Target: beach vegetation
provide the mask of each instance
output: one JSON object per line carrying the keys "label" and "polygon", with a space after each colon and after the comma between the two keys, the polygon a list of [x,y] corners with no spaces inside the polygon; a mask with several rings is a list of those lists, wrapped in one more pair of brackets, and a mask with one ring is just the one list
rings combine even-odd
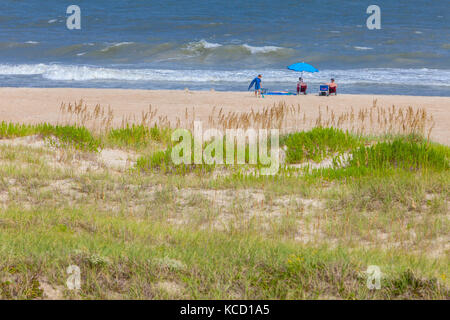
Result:
{"label": "beach vegetation", "polygon": [[342,154],[360,146],[361,144],[361,140],[347,132],[332,127],[328,128],[319,127],[311,129],[313,130],[292,133],[286,135],[281,138],[280,143],[282,146],[286,146],[286,163],[300,163],[308,160],[312,160],[316,162],[320,162],[327,157],[332,156],[336,153]]}
{"label": "beach vegetation", "polygon": [[[446,299],[450,296],[448,266],[450,179],[449,161],[450,148],[430,141],[428,116],[403,110],[403,121],[397,109],[386,113],[386,127],[377,135],[359,127],[351,129],[351,112],[333,122],[324,109],[321,120],[310,128],[301,118],[296,129],[283,133],[279,144],[286,147],[286,162],[275,176],[263,176],[255,173],[258,165],[174,165],[171,160],[173,127],[164,119],[158,120],[152,111],[142,120],[115,127],[107,111],[97,108],[93,111],[80,104],[65,108],[66,117],[61,123],[28,125],[0,123],[0,271],[0,298],[11,299]],[[223,123],[233,126],[239,121],[255,120],[262,129],[267,123],[284,125],[288,115],[299,114],[298,109],[281,105],[247,117],[223,115]],[[367,267],[377,265],[382,271],[381,290],[370,290],[367,286]],[[66,268],[74,264],[81,269],[81,289],[68,290]],[[370,106],[367,113],[354,114],[354,119],[370,124],[370,109],[374,126],[384,125],[384,119],[376,120],[378,106]],[[21,137],[34,136],[48,144],[29,143]]]}

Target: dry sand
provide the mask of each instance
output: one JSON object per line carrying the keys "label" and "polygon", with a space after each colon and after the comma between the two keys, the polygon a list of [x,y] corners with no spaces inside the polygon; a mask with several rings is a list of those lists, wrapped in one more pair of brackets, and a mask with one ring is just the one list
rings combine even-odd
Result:
{"label": "dry sand", "polygon": [[214,106],[218,108],[223,108],[223,112],[233,111],[237,112],[261,109],[284,100],[288,104],[300,105],[306,113],[308,118],[316,117],[320,106],[332,109],[335,113],[346,112],[352,107],[356,110],[372,106],[373,100],[377,99],[377,105],[383,107],[405,107],[424,108],[433,116],[436,123],[431,135],[432,140],[445,144],[450,145],[450,97],[391,96],[383,95],[341,95],[329,97],[320,97],[313,94],[305,96],[268,96],[256,99],[251,92],[229,92],[149,90],[91,89],[61,88],[0,88],[0,121],[6,121],[23,123],[58,122],[59,109],[62,102],[73,102],[82,99],[89,105],[100,104],[105,107],[109,106],[114,110],[116,124],[124,117],[134,114],[138,116],[151,105],[158,110],[158,115],[167,115],[169,120],[175,122],[176,117],[183,117],[186,107],[191,112],[194,107],[196,118],[206,121]]}

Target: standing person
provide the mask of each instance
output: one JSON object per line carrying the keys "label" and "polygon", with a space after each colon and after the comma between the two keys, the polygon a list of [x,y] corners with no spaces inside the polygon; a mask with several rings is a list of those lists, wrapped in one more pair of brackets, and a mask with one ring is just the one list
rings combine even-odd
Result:
{"label": "standing person", "polygon": [[262,75],[260,74],[255,78],[253,79],[249,86],[248,90],[250,90],[253,86],[254,84],[255,90],[255,97],[261,96],[261,81]]}
{"label": "standing person", "polygon": [[300,95],[298,94],[303,93],[305,96],[306,94],[307,84],[305,83],[301,77],[300,77],[298,82],[297,83],[297,95]]}

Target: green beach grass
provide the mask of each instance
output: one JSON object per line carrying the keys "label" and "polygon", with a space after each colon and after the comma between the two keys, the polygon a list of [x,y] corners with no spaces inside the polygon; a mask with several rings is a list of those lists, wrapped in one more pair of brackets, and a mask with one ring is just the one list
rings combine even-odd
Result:
{"label": "green beach grass", "polygon": [[[179,170],[170,161],[170,128],[133,125],[98,133],[73,125],[24,125],[4,123],[0,124],[0,287],[0,297],[4,299],[47,299],[54,298],[77,299],[449,299],[449,214],[450,148],[411,135],[375,137],[357,136],[338,129],[317,127],[309,131],[292,133],[281,137],[280,145],[286,146],[286,167],[276,175],[267,177],[244,173],[252,166],[198,166]],[[116,168],[100,164],[103,149],[116,150],[137,156],[126,167]],[[366,269],[369,265],[379,266],[382,273],[381,290],[368,290]],[[79,266],[81,273],[81,289],[72,291],[66,286],[69,265]],[[290,164],[322,161],[333,157],[333,166],[311,170],[289,168]],[[31,135],[41,137],[47,144],[39,147],[1,142]],[[339,157],[344,154],[350,156],[344,165]]]}

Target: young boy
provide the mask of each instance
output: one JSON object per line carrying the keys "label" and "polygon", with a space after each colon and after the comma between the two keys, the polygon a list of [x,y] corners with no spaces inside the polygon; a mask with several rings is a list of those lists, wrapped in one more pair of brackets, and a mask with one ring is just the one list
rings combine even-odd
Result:
{"label": "young boy", "polygon": [[253,86],[254,84],[255,88],[255,97],[261,96],[261,80],[262,76],[261,74],[259,75],[253,79],[249,86],[248,90],[250,90]]}

